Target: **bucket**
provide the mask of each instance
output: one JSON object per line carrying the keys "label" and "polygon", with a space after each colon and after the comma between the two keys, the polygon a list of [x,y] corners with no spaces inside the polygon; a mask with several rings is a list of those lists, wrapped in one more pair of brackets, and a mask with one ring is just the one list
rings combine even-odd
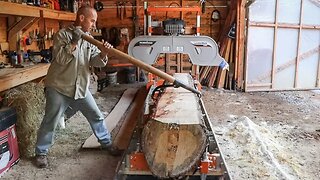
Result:
{"label": "bucket", "polygon": [[109,85],[115,85],[117,82],[117,72],[107,72],[107,76],[106,77]]}
{"label": "bucket", "polygon": [[127,78],[127,83],[131,84],[136,82],[136,68],[134,67],[130,67],[126,69],[126,73],[127,75],[126,80]]}

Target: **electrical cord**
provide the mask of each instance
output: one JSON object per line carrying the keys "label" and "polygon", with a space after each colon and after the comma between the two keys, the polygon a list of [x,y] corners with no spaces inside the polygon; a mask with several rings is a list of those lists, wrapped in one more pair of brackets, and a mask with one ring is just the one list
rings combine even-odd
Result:
{"label": "electrical cord", "polygon": [[[181,7],[181,5],[176,2],[172,2],[167,6],[170,7],[174,4],[178,6],[179,7]],[[168,12],[166,12],[166,18],[167,20],[167,16]]]}

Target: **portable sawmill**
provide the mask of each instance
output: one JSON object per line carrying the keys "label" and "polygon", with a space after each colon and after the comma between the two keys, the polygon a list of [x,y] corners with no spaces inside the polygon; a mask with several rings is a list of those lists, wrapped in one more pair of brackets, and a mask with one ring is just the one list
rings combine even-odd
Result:
{"label": "portable sawmill", "polygon": [[[216,43],[212,38],[205,36],[181,35],[183,26],[175,21],[168,21],[166,24],[166,30],[171,35],[161,36],[140,36],[133,39],[130,43],[128,49],[129,55],[113,48],[107,50],[120,58],[128,60],[135,65],[149,72],[147,85],[148,93],[144,103],[144,107],[133,132],[129,145],[117,167],[115,179],[179,179],[183,178],[192,179],[199,179],[203,180],[208,179],[230,179],[224,159],[215,137],[210,119],[205,109],[201,96],[199,85],[196,81],[199,68],[198,66],[219,66],[226,69],[228,65],[218,52],[218,47]],[[160,61],[160,54],[171,54],[169,53],[183,54],[187,54],[191,63],[196,66],[193,76],[188,73],[176,73],[172,76],[152,66]],[[104,48],[103,44],[84,34],[82,38],[99,47]]]}
{"label": "portable sawmill", "polygon": [[[225,162],[224,163],[223,155],[220,151],[213,131],[210,119],[206,111],[201,97],[196,94],[181,88],[176,88],[172,85],[165,84],[161,85],[152,85],[149,89],[144,108],[143,116],[138,121],[131,139],[130,143],[117,168],[115,179],[121,180],[124,179],[135,179],[139,180],[148,179],[178,179],[183,178],[204,180],[207,179],[230,179]],[[190,85],[195,87],[195,82],[191,75],[186,73],[176,73],[174,77]]]}
{"label": "portable sawmill", "polygon": [[[143,116],[139,119],[128,148],[125,153],[117,169],[117,173],[115,179],[166,179],[168,178],[177,179],[186,177],[190,179],[230,179],[222,154],[219,149],[212,127],[210,119],[206,111],[200,94],[192,92],[160,79],[149,74],[147,87],[148,89],[148,94],[145,102]],[[228,66],[224,59],[220,57],[216,42],[212,38],[205,36],[181,35],[183,25],[176,21],[165,21],[165,30],[170,35],[162,36],[149,35],[136,37],[130,43],[128,49],[129,55],[142,61],[147,64],[152,65],[159,64],[160,54],[167,54],[172,53],[187,54],[192,64],[197,66],[218,66],[225,68]],[[184,73],[176,73],[173,75],[174,79],[188,87],[199,90],[199,85],[196,81],[198,68],[195,68],[194,74]]]}

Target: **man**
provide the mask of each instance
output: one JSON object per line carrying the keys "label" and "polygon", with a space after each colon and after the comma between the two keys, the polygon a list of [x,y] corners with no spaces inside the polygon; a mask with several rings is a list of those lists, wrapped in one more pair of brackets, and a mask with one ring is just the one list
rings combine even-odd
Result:
{"label": "man", "polygon": [[100,49],[84,40],[80,38],[83,33],[88,34],[95,26],[97,18],[97,13],[92,7],[84,6],[78,10],[74,25],[61,30],[55,35],[53,43],[53,60],[46,77],[45,86],[46,102],[45,115],[38,131],[38,135],[35,149],[36,157],[36,165],[40,168],[44,168],[48,166],[47,156],[49,148],[53,145],[55,130],[59,120],[69,106],[75,110],[79,110],[87,119],[102,148],[108,150],[112,155],[117,155],[121,152],[112,145],[111,136],[104,124],[104,118],[88,88],[90,81],[90,66],[103,67],[107,64],[107,49],[112,47],[108,42],[103,42],[106,48]]}

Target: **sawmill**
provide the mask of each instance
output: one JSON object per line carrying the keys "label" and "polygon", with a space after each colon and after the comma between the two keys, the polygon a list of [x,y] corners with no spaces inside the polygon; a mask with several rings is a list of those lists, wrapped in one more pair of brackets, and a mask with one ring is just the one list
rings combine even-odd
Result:
{"label": "sawmill", "polygon": [[[0,0],[0,111],[0,178],[7,179],[103,179],[125,180],[178,179],[206,180],[257,179],[319,179],[320,139],[319,113],[320,103],[320,2],[316,0],[180,0],[172,1],[136,0]],[[297,152],[305,152],[303,156],[297,158]]]}

